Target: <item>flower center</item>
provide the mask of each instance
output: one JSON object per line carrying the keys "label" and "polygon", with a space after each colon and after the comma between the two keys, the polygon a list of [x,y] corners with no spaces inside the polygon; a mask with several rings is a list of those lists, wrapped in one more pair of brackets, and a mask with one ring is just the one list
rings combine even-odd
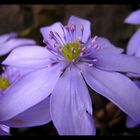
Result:
{"label": "flower center", "polygon": [[66,43],[64,48],[63,48],[61,52],[64,57],[67,58],[68,61],[70,62],[78,58],[79,55],[83,47],[84,47],[82,43],[81,45],[77,40],[76,42],[70,43]]}
{"label": "flower center", "polygon": [[2,76],[0,76],[0,90],[4,90],[10,86],[10,82],[9,81],[6,77]]}

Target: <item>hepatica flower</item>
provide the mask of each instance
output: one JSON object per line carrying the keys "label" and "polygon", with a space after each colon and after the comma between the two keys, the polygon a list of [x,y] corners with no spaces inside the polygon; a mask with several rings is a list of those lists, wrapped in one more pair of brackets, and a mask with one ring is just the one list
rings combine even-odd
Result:
{"label": "hepatica flower", "polygon": [[8,53],[15,48],[18,47],[25,45],[31,45],[35,44],[35,41],[31,39],[23,38],[17,38],[17,33],[13,32],[12,33],[8,33],[0,36],[0,56],[4,55]]}
{"label": "hepatica flower", "polygon": [[[96,131],[93,119],[93,112],[91,99],[88,90],[87,85],[91,87],[95,91],[107,98],[115,104],[132,118],[138,122],[140,122],[140,114],[139,110],[140,106],[139,97],[140,99],[139,89],[130,79],[119,72],[129,72],[139,74],[140,72],[140,59],[133,56],[129,56],[124,54],[121,54],[123,50],[115,47],[107,39],[99,37],[91,37],[90,26],[90,21],[73,16],[71,16],[66,26],[63,26],[59,21],[50,26],[41,28],[41,32],[47,47],[44,48],[39,46],[31,47],[26,46],[14,49],[3,63],[4,64],[24,69],[32,69],[33,71],[27,74],[11,85],[5,92],[0,101],[1,110],[0,113],[0,121],[5,121],[43,102],[49,104],[44,106],[45,111],[49,114],[48,117],[53,123],[60,135],[95,135]],[[34,118],[38,118],[40,114],[39,110]]]}
{"label": "hepatica flower", "polygon": [[[48,122],[49,121],[51,121],[47,119],[50,118],[48,112],[46,112],[44,106],[48,106],[48,102],[42,102],[38,104],[25,111],[21,112],[20,113],[5,121],[0,121],[0,135],[10,135],[10,127],[16,128],[25,127],[30,127],[35,126],[42,125]],[[19,78],[28,73],[32,71],[28,69],[28,70],[18,68],[18,69],[14,67],[7,67],[1,75],[0,78],[0,100],[4,97],[2,96],[7,96],[5,95],[9,93],[5,93],[6,89],[10,88],[14,82],[18,81]],[[15,97],[15,101],[17,100]],[[37,116],[37,117],[34,116],[38,115]]]}

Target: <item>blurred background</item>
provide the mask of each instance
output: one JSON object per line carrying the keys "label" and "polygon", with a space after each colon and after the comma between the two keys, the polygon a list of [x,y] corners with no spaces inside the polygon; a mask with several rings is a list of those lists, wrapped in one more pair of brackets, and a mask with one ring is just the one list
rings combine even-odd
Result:
{"label": "blurred background", "polygon": [[[19,33],[19,37],[27,37],[35,39],[37,43],[43,45],[41,35],[38,29],[42,26],[47,26],[57,21],[61,21],[65,26],[68,20],[71,15],[73,15],[90,20],[91,23],[92,35],[96,35],[101,36],[108,38],[111,42],[117,46],[122,48],[126,48],[128,41],[133,34],[136,30],[136,26],[132,25],[124,24],[124,20],[131,12],[140,8],[139,5],[0,5],[0,34],[16,31]],[[93,91],[89,89],[91,92],[91,96],[93,97],[94,117],[97,130],[97,135],[140,135],[140,127],[138,126],[132,129],[127,129],[125,125],[126,115],[115,106],[102,96],[98,94],[92,94]],[[11,129],[11,134],[16,135],[58,135],[56,130],[51,121],[49,124],[42,126],[31,128]]]}

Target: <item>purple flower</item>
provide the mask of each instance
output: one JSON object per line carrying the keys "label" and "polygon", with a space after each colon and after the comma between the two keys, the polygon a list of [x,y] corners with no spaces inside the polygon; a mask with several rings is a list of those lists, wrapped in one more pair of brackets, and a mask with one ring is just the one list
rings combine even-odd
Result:
{"label": "purple flower", "polygon": [[140,9],[138,10],[137,10],[133,12],[125,19],[125,23],[132,24],[140,24]]}
{"label": "purple flower", "polygon": [[[139,58],[140,58],[140,28],[139,28],[130,39],[127,46],[127,54],[130,55],[135,56]],[[136,10],[138,11],[134,12],[131,14],[130,15],[126,20],[129,23],[136,24],[134,23],[140,24],[140,10]],[[133,119],[129,116],[128,115],[126,121],[126,125],[129,129],[130,128],[136,127],[139,123],[140,125],[140,122],[138,122]],[[128,73],[127,75],[130,77],[135,78],[139,78],[140,76],[140,74]],[[138,80],[134,80],[134,82],[140,89],[140,81]],[[139,19],[139,23],[138,21]]]}
{"label": "purple flower", "polygon": [[[40,29],[47,47],[44,48],[39,46],[31,47],[26,46],[14,49],[3,63],[3,64],[17,67],[19,68],[32,69],[33,71],[25,75],[6,90],[4,96],[1,97],[0,104],[1,108],[0,115],[0,121],[4,121],[10,119],[18,114],[23,112],[39,104],[43,103],[45,111],[41,113],[39,109],[34,118],[37,118],[44,113],[48,113],[48,119],[52,120],[55,127],[60,135],[95,135],[96,131],[94,124],[93,117],[92,103],[87,86],[88,85],[95,91],[107,98],[115,104],[132,118],[138,122],[140,122],[140,111],[139,113],[140,104],[139,100],[140,94],[137,94],[140,90],[129,78],[118,72],[128,72],[140,74],[140,58],[122,54],[123,50],[112,45],[107,39],[99,37],[91,37],[90,26],[90,21],[73,16],[69,20],[67,26],[64,26],[59,22],[47,27],[43,27]],[[25,124],[27,120],[22,123]],[[26,118],[30,117],[29,114]]]}
{"label": "purple flower", "polygon": [[[48,102],[44,101],[46,102],[42,102],[29,109],[28,109],[25,111],[16,115],[9,119],[4,121],[0,121],[0,135],[9,135],[10,133],[10,127],[20,128],[21,127],[29,127],[41,125],[47,123],[49,120],[50,122],[48,111],[46,114],[45,111],[46,111],[44,107],[44,106],[48,106]],[[7,91],[5,90],[11,87],[13,83],[18,82],[19,79],[31,71],[29,68],[28,70],[12,67],[7,67],[0,77],[0,100],[8,93],[4,92]],[[37,115],[39,117],[34,117]],[[13,100],[17,100],[16,98]]]}
{"label": "purple flower", "polygon": [[0,56],[4,55],[8,53],[15,48],[18,47],[25,45],[31,45],[35,44],[35,41],[31,39],[21,38],[15,38],[17,37],[17,33],[13,32],[11,33],[5,34],[0,36]]}

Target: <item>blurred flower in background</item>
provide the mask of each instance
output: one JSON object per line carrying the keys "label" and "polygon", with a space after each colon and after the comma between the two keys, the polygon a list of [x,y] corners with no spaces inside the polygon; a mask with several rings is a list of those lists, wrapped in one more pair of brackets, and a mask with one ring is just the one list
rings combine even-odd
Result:
{"label": "blurred flower in background", "polygon": [[[38,126],[45,124],[49,121],[50,121],[50,117],[48,113],[47,111],[46,113],[46,108],[43,107],[45,106],[49,106],[49,104],[46,100],[43,102],[38,104],[33,107],[30,108],[25,111],[21,112],[10,118],[6,120],[2,121],[0,121],[0,135],[10,135],[10,127],[15,128],[29,127]],[[18,82],[19,79],[28,73],[32,71],[28,69],[23,69],[12,67],[6,67],[6,68],[0,77],[0,101],[5,95],[10,93],[6,92],[9,87],[16,82]],[[19,99],[15,98],[11,98],[8,100],[15,100],[15,102]],[[18,105],[14,108],[20,108],[20,105]]]}
{"label": "blurred flower in background", "polygon": [[17,38],[17,33],[13,32],[11,33],[5,34],[0,36],[0,56],[7,54],[15,48],[18,47],[25,45],[31,45],[35,44],[35,41],[31,39],[23,38]]}
{"label": "blurred flower in background", "polygon": [[[36,115],[36,107],[33,107],[35,108],[31,108],[28,112],[28,109],[26,112],[22,113],[19,115],[15,116],[12,118],[8,120],[1,122],[0,123],[0,135],[10,135],[10,127],[27,127],[36,125],[40,125],[39,120],[40,119],[42,119],[41,122],[43,121],[43,116],[44,118],[45,113],[39,118],[37,118],[38,121],[36,122],[34,118],[33,120],[33,115]],[[11,33],[5,34],[0,36],[0,55],[2,56],[7,54],[15,48],[28,45],[28,47],[34,47],[34,45],[36,42],[34,40],[26,38],[19,38],[17,33],[13,32]],[[11,67],[7,67],[3,66],[3,71],[1,75],[0,76],[0,98],[5,95],[5,91],[15,82],[21,77],[26,74],[30,72],[32,70],[28,69],[24,69],[24,70],[20,68]],[[39,103],[38,108],[41,110],[39,111],[43,111]],[[23,126],[22,121],[24,121],[26,120],[26,125],[25,123]],[[29,117],[25,117],[29,115]],[[29,113],[33,112],[32,113],[32,114]],[[26,119],[28,119],[28,121],[27,121]],[[45,120],[47,119],[46,117]],[[21,119],[22,117],[22,120]]]}
{"label": "blurred flower in background", "polygon": [[[7,67],[6,70],[3,66],[4,71],[0,76],[0,99],[3,95],[5,90],[15,81],[19,78],[19,70],[16,69],[12,67]],[[9,135],[10,133],[10,128],[7,126],[2,124],[2,123],[1,121],[0,128],[0,135]]]}
{"label": "blurred flower in background", "polygon": [[136,24],[134,25],[140,24],[140,9],[135,11],[134,11],[126,18],[124,22],[130,24]]}
{"label": "blurred flower in background", "polygon": [[[127,46],[127,53],[128,55],[132,55],[138,57],[139,59],[140,55],[140,28],[138,28],[136,32],[134,34],[130,39]],[[140,25],[140,9],[138,10],[137,10],[133,12],[126,18],[124,22],[128,24]],[[128,128],[132,128],[137,126],[139,123],[140,125],[140,123],[134,120],[129,116],[128,116],[126,121],[126,125]],[[128,76],[131,76],[129,77],[134,78],[134,81],[136,85],[140,88],[140,80],[137,78],[140,78],[140,74],[135,74],[129,73]],[[138,94],[140,94],[139,92]]]}

